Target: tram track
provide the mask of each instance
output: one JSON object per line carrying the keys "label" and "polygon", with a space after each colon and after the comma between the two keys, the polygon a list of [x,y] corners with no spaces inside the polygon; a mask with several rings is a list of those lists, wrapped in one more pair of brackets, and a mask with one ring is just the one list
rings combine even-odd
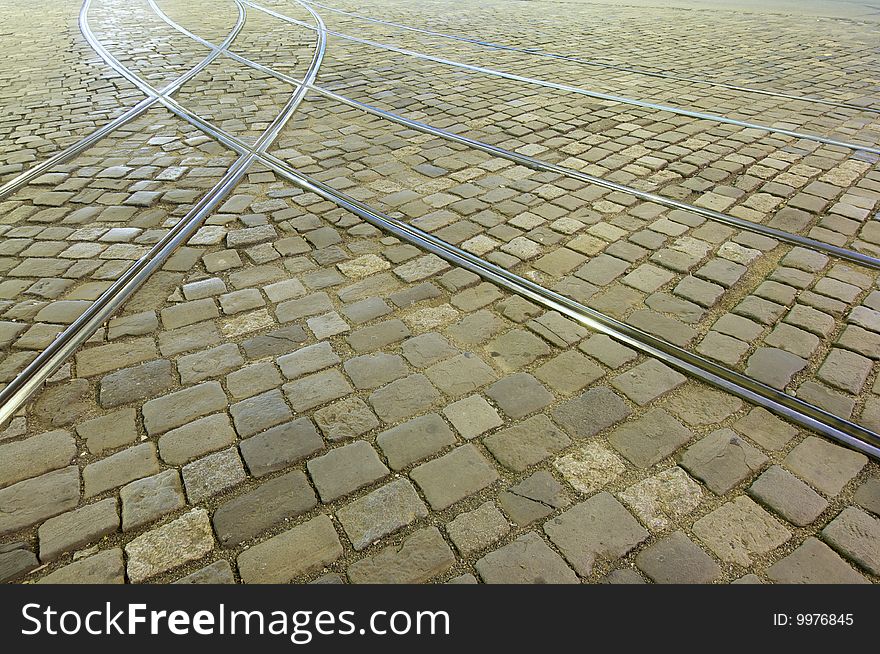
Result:
{"label": "tram track", "polygon": [[[484,279],[571,319],[691,376],[787,418],[800,425],[880,460],[880,435],[857,424],[829,413],[814,405],[766,385],[748,376],[715,363],[555,292],[371,207],[320,181],[309,177],[267,151],[313,83],[325,49],[327,31],[319,16],[308,8],[318,21],[318,46],[305,79],[282,111],[254,145],[247,144],[167,98],[158,100],[176,114],[237,153],[239,157],[224,176],[150,252],[140,259],[0,393],[0,425],[12,416],[55,370],[102,324],[107,320],[152,272],[158,268],[177,247],[188,240],[205,218],[234,187],[253,163],[259,162],[304,191],[314,193],[381,229],[478,275]],[[86,38],[107,63],[133,81],[148,94],[157,95],[157,91],[119,63],[97,40],[88,24],[88,10],[91,0],[85,0],[81,14],[81,27]]]}
{"label": "tram track", "polygon": [[[249,145],[170,100],[174,112],[241,156],[227,174],[162,242],[153,248],[137,271],[127,273],[128,281],[121,279],[102,296],[104,308],[86,313],[53,343],[53,352],[46,350],[0,394],[0,422],[12,414],[9,408],[21,406],[26,396],[20,377],[31,379],[47,376],[82,342],[81,337],[89,327],[96,329],[136,288],[134,277],[144,277],[188,237],[252,162],[258,161],[304,191],[313,193],[358,216],[370,224],[476,274],[484,279],[560,314],[649,356],[653,357],[686,374],[771,411],[826,437],[880,460],[880,435],[860,425],[834,415],[814,405],[691,352],[584,305],[461,249],[426,232],[374,209],[336,189],[299,171],[265,150],[272,137],[262,138],[255,144]],[[295,97],[303,98],[307,89],[304,83]],[[318,72],[312,65],[309,72]]]}

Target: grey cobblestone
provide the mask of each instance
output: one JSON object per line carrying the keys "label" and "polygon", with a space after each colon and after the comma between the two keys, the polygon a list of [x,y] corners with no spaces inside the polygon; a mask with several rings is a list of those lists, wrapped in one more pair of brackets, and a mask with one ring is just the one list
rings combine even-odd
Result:
{"label": "grey cobblestone", "polygon": [[69,466],[40,476],[26,480],[0,490],[0,534],[6,534],[34,524],[62,513],[75,507],[80,500],[80,476],[77,466]]}
{"label": "grey cobblestone", "polygon": [[166,514],[181,508],[186,504],[179,474],[176,470],[168,470],[156,475],[135,481],[123,487],[120,491],[120,497],[122,504],[122,527],[124,531],[134,529],[157,520]]}
{"label": "grey cobblestone", "polygon": [[880,520],[854,507],[847,507],[830,523],[822,531],[823,538],[833,547],[873,575],[877,575],[880,570]]}
{"label": "grey cobblestone", "polygon": [[826,545],[815,538],[810,537],[791,554],[772,565],[767,571],[768,577],[776,583],[795,584],[809,583],[814,584],[829,584],[833,583],[858,584],[869,583],[865,578],[857,573]]}
{"label": "grey cobblestone", "polygon": [[207,513],[201,509],[195,509],[168,523],[137,537],[125,546],[128,578],[135,584],[184,564],[190,561],[199,559],[213,549],[215,545],[213,535]]}
{"label": "grey cobblestone", "polygon": [[434,510],[442,510],[462,499],[479,491],[493,483],[498,477],[497,472],[473,444],[467,444],[457,448],[441,457],[420,465],[413,469],[410,475],[419,486]]}
{"label": "grey cobblestone", "polygon": [[543,470],[532,474],[521,482],[513,486],[499,495],[499,503],[506,514],[518,525],[525,525],[548,516],[554,509],[563,508],[569,505],[570,501],[564,487],[548,472]]}
{"label": "grey cobblestone", "polygon": [[819,490],[831,495],[836,495],[867,463],[866,456],[811,436],[794,448],[783,461],[784,466]]}
{"label": "grey cobblestone", "polygon": [[362,550],[371,544],[407,525],[419,518],[425,518],[428,514],[427,508],[417,494],[411,483],[404,479],[397,479],[387,484],[343,507],[336,514],[355,550]]}
{"label": "grey cobblestone", "polygon": [[240,450],[250,472],[257,478],[294,464],[322,449],[324,444],[313,423],[307,418],[300,418],[266,430],[259,434],[241,441]]}
{"label": "grey cobblestone", "polygon": [[649,577],[657,583],[694,584],[703,584],[710,583],[719,577],[722,571],[720,566],[682,532],[678,531],[671,534],[638,554],[636,558],[636,565]]}
{"label": "grey cobblestone", "polygon": [[552,542],[560,549],[567,560],[581,576],[589,576],[598,558],[611,559],[622,557],[648,537],[648,533],[608,492],[600,492],[587,500],[571,507],[559,516],[546,522],[543,528]]}
{"label": "grey cobblestone", "polygon": [[488,554],[478,561],[475,567],[485,583],[519,584],[551,583],[578,584],[577,577],[558,554],[553,551],[535,532],[528,532],[511,543]]}
{"label": "grey cobblestone", "polygon": [[357,561],[348,568],[349,579],[354,583],[419,583],[431,580],[449,569],[454,563],[455,557],[436,527],[429,527],[414,533],[405,539],[401,545],[391,545],[381,550],[376,554]]}
{"label": "grey cobblestone", "polygon": [[323,502],[327,503],[373,482],[389,474],[389,470],[381,461],[373,448],[366,441],[358,441],[332,450],[326,454],[310,460],[307,467]]}
{"label": "grey cobblestone", "polygon": [[740,495],[694,523],[693,531],[719,558],[726,562],[746,566],[750,565],[754,557],[766,554],[789,540],[792,533],[750,499]]}
{"label": "grey cobblestone", "polygon": [[692,475],[701,480],[716,494],[723,495],[759,470],[768,460],[764,454],[740,438],[731,429],[721,429],[713,432],[687,449],[680,458],[680,464]]}
{"label": "grey cobblestone", "polygon": [[247,583],[287,583],[299,576],[320,569],[336,560],[342,553],[342,547],[332,523],[326,515],[320,515],[315,518],[247,549],[238,556],[237,562],[242,579]]}
{"label": "grey cobblestone", "polygon": [[40,560],[44,562],[53,560],[65,553],[98,540],[102,537],[118,530],[120,523],[117,498],[108,498],[47,520],[39,527]]}
{"label": "grey cobblestone", "polygon": [[450,429],[440,416],[435,413],[430,413],[407,422],[379,434],[376,440],[388,462],[389,466],[394,470],[400,470],[411,464],[427,458],[444,448],[455,443],[455,437]]}
{"label": "grey cobblestone", "polygon": [[92,555],[60,568],[40,579],[37,583],[48,584],[123,584],[125,579],[125,570],[121,548],[113,548]]}

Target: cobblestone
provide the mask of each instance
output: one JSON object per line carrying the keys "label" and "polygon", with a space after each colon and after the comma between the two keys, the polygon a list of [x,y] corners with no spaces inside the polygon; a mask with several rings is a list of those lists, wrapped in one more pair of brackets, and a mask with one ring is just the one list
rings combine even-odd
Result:
{"label": "cobblestone", "polygon": [[373,448],[366,441],[358,441],[332,450],[326,454],[309,461],[307,467],[323,502],[327,503],[373,482],[389,474],[389,470],[381,461]]}
{"label": "cobblestone", "polygon": [[122,550],[118,548],[113,548],[87,557],[58,569],[42,578],[37,582],[44,584],[123,584],[125,579],[125,571]]}
{"label": "cobblestone", "polygon": [[120,524],[117,498],[108,498],[47,520],[39,527],[40,560],[45,563],[82,546],[96,541],[105,535],[118,531]]}
{"label": "cobblestone", "polygon": [[826,545],[815,538],[810,537],[791,554],[772,565],[767,571],[768,577],[776,583],[793,584],[830,584],[834,583],[855,584],[869,583],[865,578],[857,573]]}
{"label": "cobblestone", "polygon": [[427,517],[428,513],[427,508],[417,494],[411,483],[404,479],[397,479],[341,508],[337,513],[340,522],[356,550],[361,550],[373,543],[418,519]]}
{"label": "cobblestone", "polygon": [[201,509],[195,509],[175,520],[135,538],[125,546],[128,578],[135,584],[201,557],[211,551],[215,545],[213,535],[207,513]]}
{"label": "cobblestone", "polygon": [[517,525],[525,525],[548,516],[554,509],[563,508],[569,505],[570,501],[565,490],[559,482],[547,471],[538,471],[499,495],[499,501],[503,509]]}
{"label": "cobblestone", "polygon": [[256,477],[260,477],[293,464],[322,449],[324,444],[313,423],[307,418],[300,418],[269,429],[255,436],[242,440],[240,444],[240,450],[250,472]]}
{"label": "cobblestone", "polygon": [[828,502],[804,483],[780,466],[771,466],[750,487],[749,492],[754,498],[771,509],[794,525],[802,527],[811,523],[827,508]]}
{"label": "cobblestone", "polygon": [[676,521],[690,513],[698,507],[704,498],[701,487],[679,467],[674,467],[662,471],[653,476],[631,486],[619,494],[620,498],[641,521],[653,531],[663,531]]}
{"label": "cobblestone", "polygon": [[120,491],[120,496],[122,504],[122,527],[123,531],[134,529],[157,520],[166,514],[181,508],[185,505],[185,499],[179,473],[175,470],[168,470],[156,475],[135,481],[123,487]]}
{"label": "cobblestone", "polygon": [[853,507],[847,507],[830,523],[822,531],[823,538],[833,547],[873,575],[877,575],[880,570],[880,521],[861,510]]}
{"label": "cobblestone", "polygon": [[237,561],[239,571],[245,583],[287,583],[301,575],[320,570],[342,555],[342,547],[331,520],[325,515],[320,515],[304,523],[247,549],[239,555]]}
{"label": "cobblestone", "polygon": [[410,475],[424,493],[433,509],[441,510],[470,495],[477,492],[493,483],[498,477],[497,472],[473,444],[466,444],[455,449],[439,458],[420,465],[413,469]]}
{"label": "cobblestone", "polygon": [[626,418],[631,414],[631,410],[622,399],[607,387],[597,387],[589,390],[579,396],[563,403],[553,410],[552,417],[559,424],[573,437],[590,437]]}
{"label": "cobblestone", "polygon": [[819,490],[830,495],[836,495],[867,463],[866,456],[811,436],[794,448],[783,461],[784,466]]}
{"label": "cobblestone", "polygon": [[488,554],[477,562],[475,567],[485,583],[516,584],[555,583],[571,584],[578,583],[577,577],[558,554],[553,551],[535,532],[528,532],[509,544]]}
{"label": "cobblestone", "polygon": [[[674,369],[422,249],[269,172],[255,167],[200,226],[0,431],[0,576],[17,581],[207,582],[478,581],[859,581],[876,579],[869,569],[877,510],[877,464]],[[880,358],[880,298],[875,271],[694,214],[395,127],[337,102],[303,102],[269,152],[364,203],[564,296],[876,431],[880,423],[874,362]],[[880,252],[878,173],[864,155],[780,134],[653,112],[476,73],[462,76],[446,65],[388,53],[336,39],[321,64],[321,78],[338,80],[338,93],[570,169],[873,256]],[[0,384],[9,382],[213,189],[237,155],[190,125],[155,106],[0,201]],[[651,34],[650,67],[724,71],[733,80],[764,80],[767,70],[785,70],[774,90],[871,105],[867,21],[818,17],[805,5],[799,27],[767,6],[757,12],[568,4],[563,12],[531,2],[505,14],[480,3],[459,3],[449,20],[480,26],[484,39],[533,49],[536,25],[582,54],[601,50],[608,60],[626,63],[634,34]],[[15,0],[7,12],[20,43],[8,50],[0,134],[0,185],[127,111],[133,88],[119,76],[98,75],[71,3],[43,3],[39,23],[17,20]],[[519,53],[499,53],[449,41],[449,57],[495,67],[503,54],[515,73],[653,101],[673,97],[687,105],[799,131],[870,143],[876,123],[871,114],[655,76],[647,92],[638,75]],[[290,85],[222,58],[176,91],[178,102],[253,144],[290,99]],[[115,56],[159,89],[203,58],[202,47],[163,24],[148,4],[101,0],[89,15],[98,36],[111,29]],[[252,11],[237,44],[256,60],[304,69],[314,53],[314,34]],[[235,7],[168,1],[163,9],[219,44],[235,19]],[[331,28],[421,51],[436,39],[320,10]],[[353,445],[368,453],[372,472],[335,465],[314,476],[339,493],[322,517],[309,471]],[[403,1],[383,9],[383,18],[416,27],[432,16],[416,3]],[[176,524],[201,508],[192,548]],[[383,84],[359,84],[379,70]]]}
{"label": "cobblestone", "polygon": [[518,472],[522,471],[570,445],[571,440],[561,431],[543,414],[539,414],[513,427],[499,431],[485,438],[483,442],[495,458],[505,467]]}
{"label": "cobblestone", "polygon": [[722,429],[713,432],[687,449],[680,458],[680,463],[689,473],[702,481],[716,494],[723,495],[759,470],[767,461],[767,457],[758,450],[741,439],[731,429]]}
{"label": "cobblestone", "polygon": [[722,571],[718,564],[682,532],[677,531],[639,553],[636,558],[636,565],[650,578],[656,583],[691,584],[704,584],[711,583],[721,575]]}
{"label": "cobblestone", "polygon": [[597,559],[614,559],[624,556],[648,537],[648,533],[608,492],[600,492],[587,500],[568,509],[559,516],[546,522],[543,528],[552,542],[560,549],[567,560],[581,576],[589,576]]}
{"label": "cobblestone", "polygon": [[222,545],[234,545],[256,536],[278,523],[291,519],[316,507],[317,499],[305,475],[299,471],[293,471],[262,483],[253,489],[221,504],[213,513],[213,525]]}
{"label": "cobblestone", "polygon": [[693,531],[719,558],[726,562],[746,566],[750,565],[755,557],[766,554],[789,540],[792,533],[751,500],[743,496],[739,496],[694,523]]}
{"label": "cobblestone", "polygon": [[379,434],[376,440],[387,460],[390,467],[394,470],[400,470],[411,464],[427,458],[447,446],[455,443],[455,438],[452,432],[440,416],[435,413],[431,413],[419,417]]}
{"label": "cobblestone", "polygon": [[428,527],[414,533],[405,539],[401,545],[391,545],[381,550],[376,554],[357,561],[348,568],[349,579],[354,583],[383,583],[406,584],[420,583],[431,580],[449,569],[454,563],[455,557],[436,527]]}

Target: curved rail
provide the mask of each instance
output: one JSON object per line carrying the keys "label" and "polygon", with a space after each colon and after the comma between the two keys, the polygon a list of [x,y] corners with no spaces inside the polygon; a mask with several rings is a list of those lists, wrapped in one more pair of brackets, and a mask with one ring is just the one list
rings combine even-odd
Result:
{"label": "curved rail", "polygon": [[138,117],[159,101],[161,97],[169,96],[179,90],[181,86],[194,77],[220,56],[232,43],[245,25],[246,13],[243,7],[239,3],[237,20],[233,28],[219,46],[212,46],[212,52],[191,69],[164,87],[153,96],[146,98],[115,119],[44,161],[23,172],[0,186],[0,200],[10,195],[45,173],[84,151],[117,129]]}
{"label": "curved rail", "polygon": [[[581,95],[597,99],[680,115],[713,122],[785,135],[793,138],[811,141],[858,151],[880,154],[880,147],[842,141],[828,137],[764,125],[718,115],[705,113],[626,97],[612,94],[608,94],[540,79],[522,76],[493,69],[469,64],[373,41],[334,31],[328,30],[328,34],[342,39],[428,61],[509,80]],[[248,6],[290,23],[314,29],[306,23],[262,6],[250,0],[242,0]]]}
{"label": "curved rail", "polygon": [[[244,176],[252,164],[262,156],[289,120],[307,92],[303,87],[296,91],[275,119],[252,146],[237,159],[213,188],[197,202],[171,230],[117,280],[75,321],[64,331],[0,392],[0,424],[4,424],[24,404],[76,349],[106,322],[152,273],[159,268],[176,249],[193,235],[211,211],[219,205]],[[86,40],[108,64],[151,96],[170,108],[178,106],[175,102],[164,96],[129,70],[110,54],[95,36],[89,25],[88,16],[91,0],[84,0],[80,15],[80,26]],[[307,7],[318,23],[317,46],[306,76],[309,82],[314,81],[326,51],[326,33],[323,21],[312,9]]]}

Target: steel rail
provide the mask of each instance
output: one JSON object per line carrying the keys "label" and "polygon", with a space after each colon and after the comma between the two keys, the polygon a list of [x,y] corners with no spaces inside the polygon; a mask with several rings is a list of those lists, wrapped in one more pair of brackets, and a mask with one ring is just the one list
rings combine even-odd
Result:
{"label": "steel rail", "polygon": [[[327,29],[328,34],[342,39],[415,58],[505,79],[585,96],[610,102],[623,104],[690,117],[703,120],[784,135],[797,139],[816,142],[852,150],[880,154],[880,147],[842,141],[833,138],[764,125],[718,115],[705,113],[626,97],[612,94],[608,94],[541,79],[522,76],[485,67],[473,65],[362,38]],[[312,29],[307,23],[280,13],[249,0],[242,0],[246,5],[287,22]]]}
{"label": "steel rail", "polygon": [[796,101],[818,104],[857,111],[880,114],[880,108],[866,107],[845,102],[809,96],[801,96],[782,92],[679,75],[662,69],[654,70],[633,67],[621,64],[615,64],[545,51],[535,48],[526,48],[488,41],[467,36],[455,35],[393,22],[335,8],[313,0],[306,0],[309,4],[331,12],[370,22],[408,31],[466,43],[491,49],[515,52],[523,54],[561,60],[588,66],[615,70],[645,76],[712,86],[740,92],[745,92]]}
{"label": "steel rail", "polygon": [[[872,269],[880,270],[880,258],[771,227],[741,218],[631,187],[515,152],[411,119],[335,93],[314,84],[307,84],[306,88],[335,101],[406,127],[476,149],[497,157],[512,161],[535,170],[550,172],[615,191],[621,192],[650,202],[700,215],[710,220],[756,233],[794,245],[816,251]],[[305,85],[302,81],[240,55],[229,49],[223,54],[239,62],[299,88]],[[171,26],[208,47],[216,48],[217,46],[180,26],[158,8],[154,0],[148,0],[161,19]]]}
{"label": "steel rail", "polygon": [[[0,424],[5,424],[81,344],[106,322],[153,272],[159,268],[177,248],[191,237],[207,217],[225,198],[277,137],[305,96],[307,89],[303,88],[295,91],[284,107],[253,145],[240,155],[216,185],[195,204],[186,215],[145,254],[141,257],[20,373],[0,392]],[[95,36],[88,22],[88,12],[92,0],[84,0],[80,15],[80,28],[92,48],[115,70],[133,81],[137,79],[139,87],[152,95],[158,93],[129,70],[110,54]],[[319,26],[316,49],[306,76],[311,83],[315,78],[326,51],[326,34],[323,20],[309,7],[305,7],[315,18]],[[168,98],[156,95],[160,102],[177,105]]]}
{"label": "steel rail", "polygon": [[251,154],[264,165],[305,191],[311,192],[357,215],[369,223],[442,258],[508,290],[568,317],[643,353],[657,358],[674,368],[789,419],[826,437],[880,460],[880,435],[860,425],[834,415],[816,406],[707,359],[584,305],[498,266],[400,220],[384,214],[322,182],[305,175],[271,153],[260,151],[201,118],[183,107],[179,107],[180,115],[221,143],[245,156]]}
{"label": "steel rail", "polygon": [[[0,186],[0,200],[10,195],[55,167],[80,154],[117,129],[138,117],[159,101],[159,97],[153,96],[144,99],[115,119],[99,128],[75,143],[13,178]],[[158,96],[169,96],[179,90],[181,86],[198,74],[219,57],[226,48],[230,46],[245,25],[246,13],[241,5],[237,5],[238,9],[238,17],[234,27],[219,46],[212,46],[212,52],[191,69],[158,91]]]}

